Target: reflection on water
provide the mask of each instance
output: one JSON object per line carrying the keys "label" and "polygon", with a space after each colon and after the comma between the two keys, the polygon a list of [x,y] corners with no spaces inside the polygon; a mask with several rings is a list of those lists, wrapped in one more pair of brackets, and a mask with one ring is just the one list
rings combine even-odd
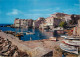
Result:
{"label": "reflection on water", "polygon": [[19,32],[28,32],[29,31],[35,33],[35,34],[30,35],[26,35],[26,33],[23,34],[25,35],[21,37],[21,40],[25,41],[29,41],[31,37],[33,41],[34,40],[37,40],[46,39],[52,36],[53,36],[53,32],[48,32],[41,30],[37,29],[25,28],[17,28],[5,27],[0,27],[0,30],[5,31],[15,31],[16,33]]}

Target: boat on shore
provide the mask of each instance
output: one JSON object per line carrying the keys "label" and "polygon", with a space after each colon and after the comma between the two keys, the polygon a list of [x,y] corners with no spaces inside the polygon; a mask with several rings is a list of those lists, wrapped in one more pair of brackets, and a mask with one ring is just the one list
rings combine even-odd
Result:
{"label": "boat on shore", "polygon": [[61,43],[60,46],[61,49],[67,52],[74,53],[74,54],[78,54],[78,48],[73,46],[71,46]]}
{"label": "boat on shore", "polygon": [[80,37],[78,36],[69,36],[65,38],[64,37],[64,41],[63,39],[61,44],[60,42],[60,48],[65,51],[71,53],[75,54],[79,54],[80,50],[79,52],[80,42]]}

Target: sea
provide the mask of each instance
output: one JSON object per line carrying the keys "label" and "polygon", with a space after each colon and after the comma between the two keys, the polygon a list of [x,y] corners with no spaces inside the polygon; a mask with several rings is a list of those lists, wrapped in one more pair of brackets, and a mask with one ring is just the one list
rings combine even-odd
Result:
{"label": "sea", "polygon": [[[20,40],[23,40],[23,41],[30,41],[30,38],[31,38],[31,40],[42,40],[42,39],[48,39],[49,37],[48,37],[50,34],[49,35],[45,35],[45,34],[48,34],[48,32],[45,32],[45,33],[42,31],[38,29],[32,29],[32,28],[11,28],[11,27],[1,27],[1,26],[5,26],[5,25],[11,25],[11,24],[0,24],[0,30],[2,30],[2,31],[15,31],[17,33],[17,32],[27,32],[29,31],[35,33],[35,34],[32,34],[30,35],[28,34],[27,36],[26,33],[24,33],[24,36],[22,36],[20,37]],[[49,32],[50,33],[50,32]],[[52,33],[52,32],[51,33]]]}

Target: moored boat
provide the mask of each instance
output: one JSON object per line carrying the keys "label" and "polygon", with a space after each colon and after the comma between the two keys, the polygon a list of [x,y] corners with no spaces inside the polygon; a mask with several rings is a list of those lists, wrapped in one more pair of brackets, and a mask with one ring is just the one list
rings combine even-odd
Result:
{"label": "moored boat", "polygon": [[31,34],[35,34],[32,32],[26,32],[26,35]]}

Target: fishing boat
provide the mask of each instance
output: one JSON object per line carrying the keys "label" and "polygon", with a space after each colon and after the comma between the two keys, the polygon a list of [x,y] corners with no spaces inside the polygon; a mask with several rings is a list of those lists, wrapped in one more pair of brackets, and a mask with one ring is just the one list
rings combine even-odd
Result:
{"label": "fishing boat", "polygon": [[76,54],[78,54],[78,48],[73,46],[65,45],[67,44],[60,43],[60,48],[65,51],[68,52]]}
{"label": "fishing boat", "polygon": [[31,34],[35,34],[35,33],[28,31],[30,32],[26,32],[26,35]]}
{"label": "fishing boat", "polygon": [[19,37],[24,35],[22,33],[18,33],[14,36]]}
{"label": "fishing boat", "polygon": [[62,43],[60,43],[60,48],[65,51],[68,52],[76,54],[79,54],[80,40],[80,37],[76,36],[77,37],[73,36],[68,37],[70,36],[68,36],[66,39],[62,40]]}

